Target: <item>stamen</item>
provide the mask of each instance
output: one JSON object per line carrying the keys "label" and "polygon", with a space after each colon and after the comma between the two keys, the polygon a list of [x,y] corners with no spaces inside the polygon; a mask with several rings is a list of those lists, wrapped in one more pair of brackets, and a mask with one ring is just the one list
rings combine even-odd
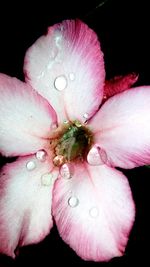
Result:
{"label": "stamen", "polygon": [[61,166],[65,161],[64,157],[61,155],[57,155],[53,160],[54,165],[57,166]]}

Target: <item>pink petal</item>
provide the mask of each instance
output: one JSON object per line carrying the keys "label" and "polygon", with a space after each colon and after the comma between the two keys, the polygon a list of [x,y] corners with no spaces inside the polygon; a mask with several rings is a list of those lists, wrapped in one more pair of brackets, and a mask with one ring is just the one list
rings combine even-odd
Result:
{"label": "pink petal", "polygon": [[[52,166],[51,161],[47,160],[43,162],[38,161],[35,156],[31,156],[27,157],[22,157],[15,162],[6,165],[2,170],[0,180],[0,252],[8,255],[14,258],[15,256],[15,249],[21,246],[27,245],[32,243],[36,243],[42,240],[49,233],[52,226],[53,225],[51,213],[51,208],[52,190],[54,181],[57,176],[56,170],[52,170]],[[30,164],[30,170],[28,170],[26,164]],[[31,167],[35,164],[35,169]]]}
{"label": "pink petal", "polygon": [[81,121],[85,121],[84,114],[86,114],[90,118],[98,108],[102,99],[105,74],[104,69],[103,55],[100,49],[100,45],[96,35],[86,24],[78,20],[66,20],[49,28],[47,34],[39,38],[28,50],[25,57],[25,64],[24,68],[26,76],[26,81],[30,83],[38,92],[48,100],[56,111],[60,121],[67,119],[77,119]]}
{"label": "pink petal", "polygon": [[122,255],[125,249],[130,231],[133,224],[135,209],[129,185],[125,176],[120,172],[105,165],[101,166],[92,166],[83,164],[79,166],[74,166],[74,172],[72,178],[68,179],[59,178],[56,182],[53,193],[53,213],[60,235],[66,243],[70,245],[80,257],[86,260],[101,261],[107,261],[114,257]]}
{"label": "pink petal", "polygon": [[16,79],[0,73],[0,141],[0,152],[7,156],[23,155],[35,152],[43,147],[49,134],[51,127],[56,121],[56,115],[54,111],[50,105],[28,85]]}
{"label": "pink petal", "polygon": [[106,101],[106,99],[116,94],[124,91],[130,88],[138,79],[138,75],[134,73],[129,74],[124,76],[117,76],[112,79],[108,80],[105,82],[104,91],[104,99],[102,100]]}
{"label": "pink petal", "polygon": [[133,168],[137,166],[141,166],[146,164],[150,164],[150,87],[146,87],[133,88],[132,90],[128,90],[113,97],[106,101],[100,110],[94,117],[89,124],[95,133],[95,141],[99,146],[102,149],[106,152],[108,161],[112,166],[116,166],[124,168]]}

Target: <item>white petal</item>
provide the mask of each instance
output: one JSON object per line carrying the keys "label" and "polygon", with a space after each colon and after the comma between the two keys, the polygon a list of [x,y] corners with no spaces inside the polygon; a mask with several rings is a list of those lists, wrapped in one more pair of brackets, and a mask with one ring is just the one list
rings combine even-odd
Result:
{"label": "white petal", "polygon": [[[0,252],[15,258],[15,250],[21,246],[40,242],[47,235],[48,235],[53,224],[51,212],[52,191],[54,182],[57,177],[57,171],[53,169],[51,161],[48,159],[44,162],[37,160],[35,156],[20,157],[16,162],[8,164],[2,169],[0,180]],[[29,165],[35,168],[28,168]]]}

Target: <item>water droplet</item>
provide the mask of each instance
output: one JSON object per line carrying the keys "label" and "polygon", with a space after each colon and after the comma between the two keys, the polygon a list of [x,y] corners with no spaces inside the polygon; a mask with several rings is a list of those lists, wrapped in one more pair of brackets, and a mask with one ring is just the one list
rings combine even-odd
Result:
{"label": "water droplet", "polygon": [[28,161],[26,165],[27,170],[32,171],[34,168],[35,170],[36,165],[34,161]]}
{"label": "water droplet", "polygon": [[87,113],[86,112],[83,116],[84,120],[85,123],[89,118],[89,114]]}
{"label": "water droplet", "polygon": [[93,166],[99,165],[103,164],[102,163],[100,155],[100,149],[97,147],[95,146],[91,148],[87,156],[87,160],[90,165],[95,165]]}
{"label": "water droplet", "polygon": [[86,113],[82,116],[87,119],[88,119],[89,115],[90,114]]}
{"label": "water droplet", "polygon": [[62,178],[66,179],[70,179],[71,177],[70,169],[69,168],[68,164],[63,164],[60,170],[60,174],[62,177]]}
{"label": "water droplet", "polygon": [[50,173],[46,173],[41,176],[41,181],[42,185],[47,186],[49,186],[53,184],[54,178],[53,180],[53,175]]}
{"label": "water droplet", "polygon": [[73,196],[68,199],[68,203],[70,207],[74,207],[78,206],[79,202],[78,198],[74,196]]}
{"label": "water droplet", "polygon": [[36,157],[39,161],[44,162],[46,159],[47,154],[46,151],[42,150],[40,150],[36,153]]}
{"label": "water droplet", "polygon": [[54,84],[55,88],[59,91],[60,91],[64,90],[67,86],[67,80],[65,76],[64,75],[60,75],[62,76],[59,76],[55,79]]}
{"label": "water droplet", "polygon": [[94,218],[98,217],[99,213],[99,211],[97,207],[92,207],[89,211],[90,216],[93,218]]}
{"label": "water droplet", "polygon": [[75,80],[75,74],[74,73],[70,73],[69,76],[70,80],[73,81]]}
{"label": "water droplet", "polygon": [[93,146],[90,150],[87,156],[87,160],[89,164],[94,166],[99,165],[105,164],[107,160],[107,156],[105,151],[99,147],[97,146]]}

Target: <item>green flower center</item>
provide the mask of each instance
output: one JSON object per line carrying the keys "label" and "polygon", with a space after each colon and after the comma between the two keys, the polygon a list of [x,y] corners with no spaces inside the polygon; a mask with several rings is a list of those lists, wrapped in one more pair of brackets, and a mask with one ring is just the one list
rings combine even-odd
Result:
{"label": "green flower center", "polygon": [[93,137],[92,132],[78,121],[74,121],[72,122],[68,122],[64,123],[65,125],[66,126],[63,125],[62,129],[59,133],[56,144],[54,148],[54,156],[55,154],[54,160],[54,164],[58,166],[61,165],[66,162],[70,162],[74,160],[84,160],[84,159],[92,145],[93,141]]}

